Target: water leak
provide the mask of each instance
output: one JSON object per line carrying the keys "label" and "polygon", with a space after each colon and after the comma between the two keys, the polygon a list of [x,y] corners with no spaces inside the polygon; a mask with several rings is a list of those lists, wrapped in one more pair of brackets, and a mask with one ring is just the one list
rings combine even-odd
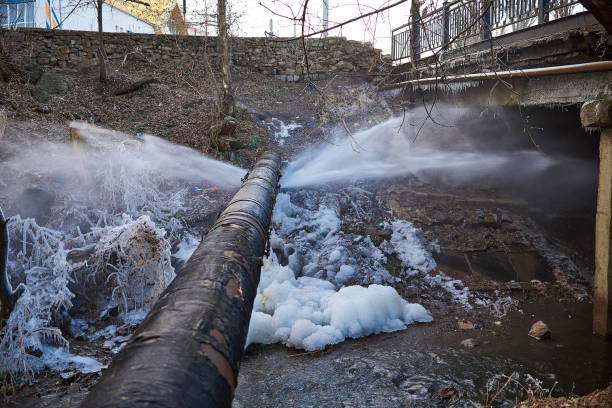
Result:
{"label": "water leak", "polygon": [[554,160],[536,151],[518,151],[501,154],[445,150],[423,146],[413,143],[415,138],[414,129],[409,126],[400,118],[393,118],[366,130],[357,132],[348,138],[345,131],[335,133],[330,140],[302,153],[286,167],[282,181],[283,187],[291,188],[330,183],[352,183],[360,179],[374,179],[387,178],[427,171],[442,172],[456,181],[472,180],[477,176],[506,173],[510,168],[514,177],[518,178],[524,175],[544,170],[553,164]]}

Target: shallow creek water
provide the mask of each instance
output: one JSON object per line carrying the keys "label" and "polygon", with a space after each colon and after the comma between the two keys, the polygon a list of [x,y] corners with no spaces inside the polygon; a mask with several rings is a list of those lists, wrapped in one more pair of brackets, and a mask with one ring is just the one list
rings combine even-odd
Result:
{"label": "shallow creek water", "polygon": [[[551,390],[553,396],[589,393],[595,388],[607,386],[612,378],[612,371],[609,362],[612,358],[612,344],[591,333],[591,303],[562,303],[549,301],[524,306],[523,314],[514,311],[500,328],[495,327],[496,335],[492,335],[493,328],[442,334],[436,324],[414,325],[403,331],[346,341],[317,356],[305,354],[279,346],[268,346],[254,350],[242,362],[234,407],[259,406],[376,406],[385,407],[408,406],[451,406],[464,407],[479,406],[490,400],[508,379],[511,374],[518,382],[511,381],[496,397],[493,406],[512,406],[527,396],[525,390],[531,386],[528,375],[542,381],[542,387]],[[527,336],[530,325],[540,319],[546,321],[553,332],[552,340],[540,342]],[[463,348],[459,342],[468,337],[478,338],[481,345],[472,349]]]}

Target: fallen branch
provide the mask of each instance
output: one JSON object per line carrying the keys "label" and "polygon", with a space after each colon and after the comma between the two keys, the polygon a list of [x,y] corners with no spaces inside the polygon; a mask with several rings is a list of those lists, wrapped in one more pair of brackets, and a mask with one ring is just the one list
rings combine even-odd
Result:
{"label": "fallen branch", "polygon": [[114,92],[114,95],[117,96],[127,94],[135,91],[138,90],[144,86],[151,83],[154,83],[159,82],[154,78],[147,78],[140,80],[133,83],[127,86],[120,88]]}

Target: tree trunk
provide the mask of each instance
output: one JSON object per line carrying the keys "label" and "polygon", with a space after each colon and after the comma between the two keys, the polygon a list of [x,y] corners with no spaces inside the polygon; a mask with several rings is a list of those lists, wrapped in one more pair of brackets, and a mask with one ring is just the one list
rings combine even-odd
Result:
{"label": "tree trunk", "polygon": [[226,0],[218,0],[217,6],[218,36],[218,45],[221,56],[222,82],[221,120],[227,115],[232,116],[234,113],[234,99],[232,90],[229,52],[228,27],[226,13]]}
{"label": "tree trunk", "polygon": [[0,293],[0,323],[8,319],[19,297],[23,291],[23,287],[19,285],[16,291],[13,291],[8,276],[8,256],[9,246],[8,223],[3,214],[2,209],[0,209]]}
{"label": "tree trunk", "polygon": [[105,62],[104,55],[104,49],[103,26],[102,16],[104,0],[97,0],[97,11],[98,33],[98,52],[97,50],[99,68],[100,80],[101,82],[105,82],[107,79],[107,75]]}
{"label": "tree trunk", "polygon": [[160,298],[126,345],[113,360],[97,384],[80,406],[89,408],[114,407],[183,407],[230,407],[237,381],[239,363],[243,353],[262,263],[268,241],[268,233],[280,175],[280,157],[274,153],[266,153],[258,162],[198,248]]}

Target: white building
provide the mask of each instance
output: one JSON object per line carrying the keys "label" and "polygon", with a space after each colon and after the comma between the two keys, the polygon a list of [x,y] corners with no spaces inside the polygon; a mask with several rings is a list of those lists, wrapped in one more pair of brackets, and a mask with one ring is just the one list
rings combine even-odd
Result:
{"label": "white building", "polygon": [[[94,0],[0,0],[0,24],[3,28],[16,27],[27,27],[50,28],[74,30],[97,31],[97,10]],[[105,2],[103,8],[103,31],[110,32],[154,33],[153,25]]]}

